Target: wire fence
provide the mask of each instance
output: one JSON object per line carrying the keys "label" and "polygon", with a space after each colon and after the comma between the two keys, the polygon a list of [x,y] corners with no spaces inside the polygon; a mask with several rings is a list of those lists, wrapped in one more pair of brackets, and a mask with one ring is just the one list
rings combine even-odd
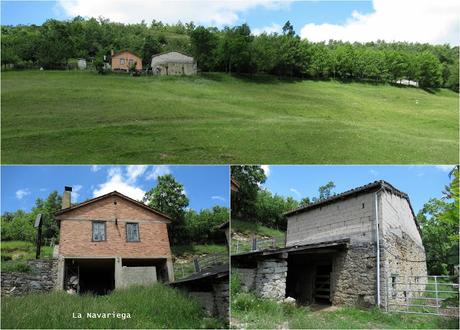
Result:
{"label": "wire fence", "polygon": [[254,235],[251,240],[232,240],[231,247],[231,254],[237,254],[254,251],[267,250],[272,249],[281,248],[285,247],[286,241],[285,235],[282,235],[274,237],[261,239],[259,239]]}
{"label": "wire fence", "polygon": [[389,279],[386,286],[386,312],[413,314],[421,314],[445,316],[459,316],[459,290],[458,277],[446,276],[402,276],[392,275]]}
{"label": "wire fence", "polygon": [[227,264],[229,263],[229,258],[228,254],[211,254],[201,257],[194,257],[193,260],[186,262],[176,262],[174,265],[174,271],[176,280],[185,278],[197,273],[215,266]]}

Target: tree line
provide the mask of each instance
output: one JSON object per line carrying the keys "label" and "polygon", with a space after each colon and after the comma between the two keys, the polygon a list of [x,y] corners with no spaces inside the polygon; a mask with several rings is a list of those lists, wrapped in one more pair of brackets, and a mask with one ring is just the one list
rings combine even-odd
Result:
{"label": "tree line", "polygon": [[236,199],[232,209],[232,218],[237,218],[242,220],[254,222],[272,228],[282,230],[286,230],[287,222],[284,213],[299,207],[308,205],[328,198],[332,196],[335,187],[335,183],[330,181],[319,187],[317,196],[307,197],[297,200],[291,196],[285,197],[272,192],[261,186],[266,180],[266,175],[261,166],[253,165],[231,166],[231,176],[238,182],[239,186],[238,192],[231,197]]}
{"label": "tree line", "polygon": [[[183,245],[195,243],[201,244],[210,243],[225,243],[225,235],[219,227],[229,219],[229,209],[225,207],[215,206],[209,209],[203,209],[198,212],[188,208],[189,200],[185,194],[183,187],[171,174],[158,177],[157,185],[145,194],[143,201],[148,205],[168,215],[172,219],[168,229],[169,236],[171,243]],[[38,198],[30,212],[19,210],[12,212],[5,212],[1,217],[1,238],[5,241],[16,240],[34,242],[36,237],[36,229],[34,223],[36,216],[40,213],[44,214],[42,228],[42,238],[49,240],[54,239],[57,244],[59,240],[59,230],[57,222],[54,218],[54,214],[61,209],[62,198],[57,191],[52,191],[46,199]]]}
{"label": "tree line", "polygon": [[192,23],[164,24],[160,22],[129,24],[115,23],[103,18],[84,19],[79,16],[67,21],[49,20],[42,25],[2,26],[2,65],[14,64],[16,68],[38,65],[50,69],[67,67],[70,59],[81,58],[101,60],[104,56],[109,57],[111,50],[126,49],[142,55],[144,67],[148,67],[152,55],[167,51],[177,51],[194,56],[201,72],[211,71],[244,74],[271,74],[283,77],[314,79],[334,79],[342,81],[360,81],[380,83],[397,83],[403,80],[417,82],[421,87],[430,88],[446,87],[459,92],[459,46],[396,42],[389,43],[382,41],[363,43],[353,43],[331,40],[327,42],[311,42],[298,36],[288,20],[280,33],[253,35],[247,24],[223,28],[196,26]]}

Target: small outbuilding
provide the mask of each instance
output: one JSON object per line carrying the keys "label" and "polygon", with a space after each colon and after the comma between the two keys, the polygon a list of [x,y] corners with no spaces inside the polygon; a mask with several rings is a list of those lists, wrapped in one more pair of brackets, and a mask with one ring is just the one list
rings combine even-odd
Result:
{"label": "small outbuilding", "polygon": [[197,66],[194,58],[177,52],[169,52],[167,53],[153,55],[151,61],[151,66],[153,74],[158,75],[195,75],[197,72]]}
{"label": "small outbuilding", "polygon": [[87,68],[87,64],[86,59],[82,58],[79,58],[77,64],[78,69],[83,70],[85,70]]}
{"label": "small outbuilding", "polygon": [[124,71],[128,72],[130,67],[134,64],[136,71],[142,71],[142,58],[139,56],[129,51],[124,50],[117,53],[112,52],[111,59],[111,63],[112,71]]}

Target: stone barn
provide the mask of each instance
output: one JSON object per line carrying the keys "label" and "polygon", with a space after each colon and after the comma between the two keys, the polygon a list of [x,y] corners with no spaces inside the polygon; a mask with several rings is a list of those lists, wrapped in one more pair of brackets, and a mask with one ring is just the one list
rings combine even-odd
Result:
{"label": "stone barn", "polygon": [[60,228],[60,242],[56,249],[58,259],[56,288],[79,293],[90,292],[102,294],[134,284],[149,284],[157,282],[170,282],[174,280],[171,251],[168,236],[167,224],[171,221],[169,217],[158,211],[115,191],[102,196],[91,199],[76,205],[71,205],[71,187],[66,187],[62,200],[62,208],[55,216]]}
{"label": "stone barn", "polygon": [[403,295],[417,294],[411,292],[425,283],[427,273],[425,252],[422,242],[417,221],[408,196],[385,181],[376,181],[286,213],[287,223],[286,244],[285,248],[249,252],[232,256],[232,266],[239,275],[246,290],[252,290],[260,296],[279,300],[289,297],[295,298],[298,304],[322,303],[336,305],[384,305],[387,297],[396,284],[405,281],[405,276],[411,276],[416,282],[412,288],[408,283]]}
{"label": "stone barn", "polygon": [[153,74],[158,75],[195,75],[197,72],[197,66],[194,58],[177,52],[169,52],[167,53],[153,55],[151,61],[151,66]]}

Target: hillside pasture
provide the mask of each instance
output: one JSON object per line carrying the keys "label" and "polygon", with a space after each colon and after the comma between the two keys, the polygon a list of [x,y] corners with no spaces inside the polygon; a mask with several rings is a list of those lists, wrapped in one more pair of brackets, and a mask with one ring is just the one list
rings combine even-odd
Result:
{"label": "hillside pasture", "polygon": [[123,74],[98,75],[90,72],[40,71],[2,72],[2,155],[4,164],[59,163],[67,164],[84,163],[269,163],[353,164],[366,163],[452,163],[458,162],[458,94],[448,90],[426,91],[418,88],[328,81],[281,80],[266,76],[247,78],[218,74],[209,74],[192,77],[133,77]]}

